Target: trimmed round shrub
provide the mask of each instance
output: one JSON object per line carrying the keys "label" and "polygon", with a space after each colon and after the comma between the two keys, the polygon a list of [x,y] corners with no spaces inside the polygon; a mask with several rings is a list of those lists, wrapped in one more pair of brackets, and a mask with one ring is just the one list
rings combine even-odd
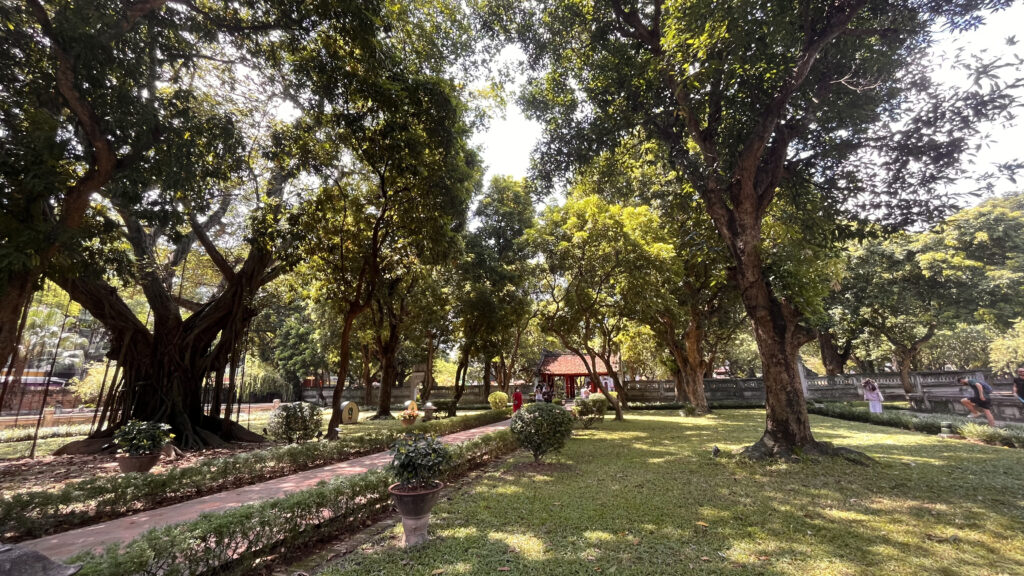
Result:
{"label": "trimmed round shrub", "polygon": [[562,407],[549,403],[538,402],[527,405],[513,416],[510,427],[511,433],[519,445],[532,453],[535,461],[539,461],[545,454],[562,448],[571,436],[573,423],[573,419],[569,412]]}
{"label": "trimmed round shrub", "polygon": [[487,401],[491,408],[496,410],[505,408],[507,406],[509,397],[506,393],[499,391],[495,391],[488,396]]}
{"label": "trimmed round shrub", "polygon": [[596,420],[601,417],[596,408],[596,404],[593,400],[580,397],[575,400],[573,407],[573,413],[576,418],[582,425],[584,429],[590,428]]}
{"label": "trimmed round shrub", "polygon": [[602,393],[592,393],[589,398],[590,402],[594,403],[595,410],[599,418],[603,419],[606,411],[610,405],[609,401]]}
{"label": "trimmed round shrub", "polygon": [[292,444],[305,442],[314,438],[321,429],[323,421],[321,408],[310,403],[301,402],[283,404],[274,412],[269,421],[267,428],[269,436],[276,441]]}

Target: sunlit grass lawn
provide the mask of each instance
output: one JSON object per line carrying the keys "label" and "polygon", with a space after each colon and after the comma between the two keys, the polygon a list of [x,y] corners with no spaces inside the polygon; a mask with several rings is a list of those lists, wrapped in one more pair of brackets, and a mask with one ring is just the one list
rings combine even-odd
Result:
{"label": "sunlit grass lawn", "polygon": [[409,552],[396,547],[398,528],[334,565],[327,574],[488,574],[501,573],[539,575],[592,574],[760,574],[769,575],[980,574],[1024,574],[1024,450],[991,447],[888,428],[812,416],[817,438],[864,451],[878,461],[869,468],[839,460],[766,465],[710,456],[713,444],[729,452],[756,441],[763,427],[763,411],[720,411],[706,419],[683,419],[674,413],[631,413],[623,423],[608,421],[589,431],[579,431],[564,451],[550,458],[551,466],[536,471],[524,466],[530,459],[522,452],[436,506],[431,523],[432,541]]}
{"label": "sunlit grass lawn", "polygon": [[[50,456],[57,449],[72,441],[83,439],[86,436],[72,436],[70,437],[62,437],[39,439],[36,446],[36,457]],[[26,458],[29,454],[32,442],[28,440],[29,441],[11,442],[0,443],[0,460]]]}

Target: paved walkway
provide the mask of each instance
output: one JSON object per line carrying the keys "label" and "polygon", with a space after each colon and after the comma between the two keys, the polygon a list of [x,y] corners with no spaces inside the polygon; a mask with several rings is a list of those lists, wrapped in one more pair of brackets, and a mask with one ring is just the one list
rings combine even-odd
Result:
{"label": "paved walkway", "polygon": [[[20,544],[56,559],[65,559],[85,550],[98,551],[113,543],[130,541],[152,528],[189,521],[206,512],[220,512],[249,503],[276,499],[314,486],[321,481],[339,477],[353,475],[384,467],[391,460],[388,451],[370,455],[248,486],[203,497],[173,505],[148,511],[26,542]],[[509,420],[443,436],[442,440],[448,443],[461,443],[509,425]]]}

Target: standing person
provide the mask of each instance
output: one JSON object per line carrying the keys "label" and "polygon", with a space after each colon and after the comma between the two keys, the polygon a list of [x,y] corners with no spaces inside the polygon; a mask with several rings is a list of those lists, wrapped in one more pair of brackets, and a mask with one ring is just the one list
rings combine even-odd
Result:
{"label": "standing person", "polygon": [[513,401],[513,413],[517,412],[523,405],[523,396],[521,391],[518,385],[515,389],[512,397]]}
{"label": "standing person", "polygon": [[542,400],[547,403],[551,403],[553,399],[553,391],[551,386],[547,385],[544,389],[542,395]]}
{"label": "standing person", "polygon": [[1013,393],[1020,402],[1024,403],[1024,366],[1019,366],[1016,372],[1016,375],[1013,379]]}
{"label": "standing person", "polygon": [[876,384],[872,379],[866,379],[863,383],[863,394],[864,398],[869,404],[869,411],[872,413],[882,413],[883,411],[882,403],[885,399]]}
{"label": "standing person", "polygon": [[542,385],[538,385],[535,392],[535,401],[539,402],[543,402],[544,401],[543,394],[543,387]]}
{"label": "standing person", "polygon": [[967,378],[966,376],[961,376],[957,382],[962,386],[967,386],[972,393],[972,398],[963,398],[960,402],[972,412],[967,416],[970,418],[975,418],[984,414],[990,426],[995,426],[995,422],[991,412],[992,405],[991,400],[992,388],[986,383]]}

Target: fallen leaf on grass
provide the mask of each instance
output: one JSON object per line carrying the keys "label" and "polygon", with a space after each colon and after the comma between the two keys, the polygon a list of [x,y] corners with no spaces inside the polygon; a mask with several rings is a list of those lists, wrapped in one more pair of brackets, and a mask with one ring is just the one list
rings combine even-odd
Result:
{"label": "fallen leaf on grass", "polygon": [[639,545],[640,541],[640,539],[638,538],[634,538],[632,542],[635,545]]}
{"label": "fallen leaf on grass", "polygon": [[704,522],[700,521],[695,523],[696,525],[701,527],[704,528],[708,528],[709,526],[710,525]]}
{"label": "fallen leaf on grass", "polygon": [[435,569],[435,570],[431,572],[431,576],[436,576],[444,573],[446,571],[443,569]]}
{"label": "fallen leaf on grass", "polygon": [[955,534],[951,535],[947,537],[939,536],[934,534],[928,533],[925,538],[930,541],[937,542],[945,542],[956,543],[961,539]]}
{"label": "fallen leaf on grass", "polygon": [[700,558],[702,561],[709,562],[712,560],[711,558],[706,556],[703,556]]}
{"label": "fallen leaf on grass", "polygon": [[510,571],[510,567],[506,566],[502,567],[500,567],[496,570],[505,572]]}

